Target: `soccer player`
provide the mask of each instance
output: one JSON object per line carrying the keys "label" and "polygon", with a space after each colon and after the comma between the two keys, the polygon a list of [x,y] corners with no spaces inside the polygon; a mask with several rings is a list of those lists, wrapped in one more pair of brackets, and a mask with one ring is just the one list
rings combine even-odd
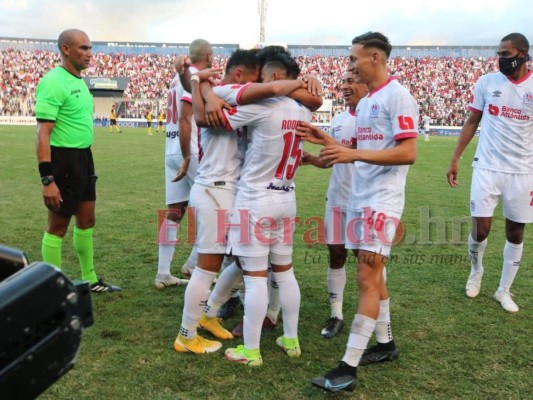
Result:
{"label": "soccer player", "polygon": [[[205,339],[196,333],[198,325],[208,330],[220,339],[229,339],[233,337],[231,333],[222,327],[218,318],[207,319],[202,313],[209,296],[210,287],[221,266],[226,250],[225,236],[229,222],[229,213],[233,206],[236,186],[239,179],[245,149],[247,142],[245,132],[242,128],[230,134],[223,130],[212,127],[201,129],[201,147],[202,160],[191,193],[190,205],[195,207],[198,254],[198,262],[185,293],[185,301],[180,332],[174,343],[175,350],[179,352],[207,353],[217,351],[221,346],[220,342]],[[230,102],[253,101],[266,97],[286,94],[301,86],[301,82],[291,82],[280,85],[258,86],[253,84],[241,86],[236,84],[258,81],[259,75],[258,59],[253,51],[238,50],[232,54],[226,66],[226,73],[220,85],[214,89],[215,94],[221,96]],[[194,113],[196,121],[200,126],[207,124],[203,102],[198,85],[200,78],[200,74],[191,76]],[[213,220],[217,224],[213,228]]]}
{"label": "soccer player", "polygon": [[471,271],[466,284],[466,296],[473,298],[478,296],[484,271],[483,258],[492,222],[492,218],[500,197],[503,201],[503,212],[506,222],[505,229],[506,241],[503,251],[503,266],[499,286],[493,297],[507,312],[517,312],[519,308],[512,298],[510,289],[518,271],[522,255],[525,224],[533,222],[533,76],[526,63],[529,59],[529,43],[525,36],[519,33],[512,33],[502,38],[498,51],[500,72],[490,73],[479,78],[475,86],[473,96],[469,106],[470,113],[463,127],[450,163],[447,178],[451,187],[458,186],[459,159],[474,136],[481,121],[483,126],[473,163],[473,172],[470,199],[470,208],[472,219],[472,230],[468,240],[468,246],[471,263]]}
{"label": "soccer player", "polygon": [[152,120],[153,118],[151,109],[148,109],[146,115],[145,113],[145,117],[147,121],[147,134],[151,136],[152,135]]}
{"label": "soccer player", "polygon": [[424,137],[426,142],[429,142],[430,126],[431,121],[431,117],[429,115],[425,115],[422,117],[422,121],[424,129]]}
{"label": "soccer player", "polygon": [[162,109],[158,115],[158,126],[156,132],[165,131],[165,129],[163,123],[164,117],[164,113]]}
{"label": "soccer player", "polygon": [[[346,282],[345,264],[347,256],[347,250],[345,246],[346,216],[349,203],[350,185],[353,178],[354,164],[335,164],[333,168],[326,197],[325,230],[327,245],[329,253],[329,267],[327,271],[327,284],[331,309],[331,315],[321,333],[324,338],[333,338],[345,325],[343,314],[343,295]],[[341,90],[348,109],[334,117],[330,127],[330,134],[338,143],[347,146],[353,146],[355,141],[354,136],[356,118],[355,109],[361,98],[367,95],[368,87],[364,84],[355,82],[353,72],[349,70],[344,73],[341,82]],[[301,163],[307,163],[322,168],[328,168],[319,157],[311,155],[304,151]]]}
{"label": "soccer player", "polygon": [[[159,248],[158,269],[154,284],[159,290],[171,286],[186,284],[187,280],[178,278],[171,275],[170,269],[175,250],[177,234],[180,223],[187,209],[191,188],[197,174],[199,162],[198,129],[193,117],[191,93],[185,91],[180,82],[179,74],[184,72],[181,65],[170,84],[167,100],[167,115],[165,153],[165,183],[166,203],[168,210],[159,230]],[[189,56],[192,63],[190,69],[195,72],[201,69],[210,68],[212,64],[212,45],[204,39],[196,39],[189,45]],[[195,267],[197,260],[196,246],[194,246],[188,259],[182,268],[182,272],[187,276]]]}
{"label": "soccer player", "polygon": [[81,78],[81,72],[88,67],[92,54],[92,44],[86,33],[76,29],[64,30],[59,36],[58,43],[62,62],[60,66],[49,71],[39,82],[36,94],[37,99],[35,112],[37,121],[36,150],[42,185],[42,193],[45,205],[48,209],[48,224],[42,240],[42,261],[61,267],[62,243],[72,217],[75,216],[76,224],[73,234],[73,243],[78,256],[82,272],[82,279],[89,281],[93,293],[121,291],[120,287],[109,284],[96,276],[93,259],[93,230],[95,223],[96,179],[91,149],[94,137],[93,126],[93,98],[87,86]]}
{"label": "soccer player", "polygon": [[[360,101],[356,109],[356,149],[337,145],[334,139],[303,127],[302,134],[305,139],[327,146],[321,151],[320,157],[327,165],[355,162],[355,166],[350,197],[350,211],[347,217],[346,248],[353,249],[357,259],[357,278],[359,289],[359,301],[357,311],[350,332],[344,356],[338,366],[322,376],[312,380],[313,384],[328,391],[353,390],[357,384],[356,372],[359,365],[396,359],[398,355],[390,329],[389,297],[383,272],[399,224],[405,201],[405,186],[409,165],[414,163],[416,158],[416,143],[418,128],[418,105],[406,89],[393,78],[389,77],[387,70],[387,61],[392,48],[387,37],[377,32],[369,32],[352,39],[350,60],[356,81],[367,85],[370,93]],[[376,334],[377,345],[365,351],[374,330]]]}
{"label": "soccer player", "polygon": [[119,128],[117,124],[117,118],[116,114],[115,105],[112,105],[112,108],[110,112],[110,120],[109,131],[111,134],[113,130],[113,126],[115,128],[117,133],[121,133],[122,132]]}
{"label": "soccer player", "polygon": [[[268,269],[269,259],[279,290],[279,297],[283,315],[284,334],[275,341],[290,358],[299,357],[301,353],[298,337],[298,323],[300,300],[300,291],[292,266],[292,237],[294,229],[293,222],[296,212],[296,204],[293,180],[301,158],[303,147],[300,139],[295,135],[295,128],[302,121],[309,121],[311,116],[310,110],[289,97],[278,97],[236,108],[227,113],[227,130],[248,126],[249,141],[231,219],[231,227],[228,234],[228,249],[237,256],[244,272],[245,294],[245,310],[243,331],[244,345],[226,349],[225,356],[228,360],[252,366],[259,366],[263,364],[260,352],[261,330],[268,306]],[[289,56],[281,54],[269,59],[263,67],[261,74],[263,83],[290,78],[289,71],[299,71],[298,64]]]}

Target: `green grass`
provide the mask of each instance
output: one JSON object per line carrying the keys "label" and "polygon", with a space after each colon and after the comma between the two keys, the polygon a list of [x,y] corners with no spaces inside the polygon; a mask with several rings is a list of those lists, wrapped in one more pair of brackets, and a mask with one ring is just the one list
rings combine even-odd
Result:
{"label": "green grass", "polygon": [[[93,296],[95,325],[85,330],[77,366],[46,392],[42,399],[320,399],[330,397],[310,385],[311,378],[322,374],[335,365],[343,354],[349,329],[333,340],[322,340],[320,331],[329,314],[325,275],[327,262],[326,246],[304,244],[302,233],[313,226],[298,226],[294,255],[295,270],[301,286],[302,300],[299,330],[303,354],[301,359],[289,360],[275,345],[275,334],[262,339],[263,368],[253,369],[229,363],[219,354],[200,356],[178,354],[171,347],[180,324],[184,289],[157,291],[153,285],[157,261],[157,210],[164,207],[164,138],[160,133],[148,138],[144,129],[125,129],[125,133],[109,135],[105,129],[97,129],[93,151],[98,175],[97,225],[95,232],[95,259],[97,272],[125,289],[121,294]],[[514,315],[505,312],[492,298],[500,277],[504,239],[501,207],[497,210],[485,258],[486,271],[480,296],[475,301],[464,297],[464,285],[469,271],[466,240],[469,228],[458,229],[458,221],[469,221],[468,197],[474,145],[468,148],[461,163],[460,188],[448,188],[445,175],[456,138],[432,137],[430,143],[420,142],[417,163],[411,168],[408,180],[406,208],[403,219],[406,229],[404,241],[393,250],[393,261],[388,267],[393,331],[401,353],[397,362],[360,368],[358,390],[352,394],[338,394],[335,398],[381,399],[522,399],[531,396],[532,345],[531,330],[533,252],[531,226],[527,227],[522,265],[513,288],[521,312]],[[0,243],[25,250],[31,261],[40,260],[40,243],[46,221],[35,157],[33,127],[0,126],[0,165],[2,169],[0,208]],[[329,171],[306,167],[300,169],[297,181],[298,215],[304,220],[314,215],[322,218]],[[353,259],[347,269],[349,278],[345,298],[345,315],[349,326],[356,306],[355,271]],[[63,246],[64,271],[73,279],[81,276],[69,231]],[[177,274],[191,247],[185,245],[177,249],[173,269]],[[226,324],[231,327],[239,321],[236,316]],[[240,344],[241,340],[233,340],[224,346]]]}

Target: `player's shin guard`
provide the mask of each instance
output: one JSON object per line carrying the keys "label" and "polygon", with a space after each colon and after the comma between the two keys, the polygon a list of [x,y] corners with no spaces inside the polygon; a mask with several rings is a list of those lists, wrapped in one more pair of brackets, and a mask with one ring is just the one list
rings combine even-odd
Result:
{"label": "player's shin guard", "polygon": [[357,367],[362,356],[374,331],[376,324],[376,320],[361,314],[356,314],[354,319],[346,348],[346,351],[342,361],[353,367]]}

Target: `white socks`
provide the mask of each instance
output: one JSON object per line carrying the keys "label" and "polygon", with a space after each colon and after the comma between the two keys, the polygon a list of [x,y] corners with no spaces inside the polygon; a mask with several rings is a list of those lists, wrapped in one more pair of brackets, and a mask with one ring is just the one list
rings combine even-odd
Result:
{"label": "white socks", "polygon": [[385,300],[380,300],[379,309],[379,313],[377,318],[375,331],[376,337],[378,343],[387,343],[393,340],[390,321],[390,312],[389,310],[390,298]]}
{"label": "white socks", "polygon": [[157,275],[170,275],[170,267],[173,257],[175,249],[176,243],[177,233],[179,225],[172,221],[165,219],[161,225],[158,238],[159,248],[158,270]]}
{"label": "white socks", "polygon": [[274,276],[279,288],[279,296],[281,307],[283,314],[283,318],[284,338],[298,338],[298,322],[301,297],[298,283],[295,277],[293,268],[288,269],[290,270],[278,273],[273,273]]}
{"label": "white socks", "polygon": [[506,241],[503,252],[503,266],[502,273],[499,286],[498,291],[502,291],[509,292],[515,277],[518,271],[522,255],[523,249],[523,243],[518,244],[514,244]]}
{"label": "white socks", "polygon": [[363,354],[374,331],[376,324],[376,320],[361,314],[356,314],[352,324],[350,333],[346,348],[346,351],[342,361],[353,367],[357,367]]}
{"label": "white socks", "polygon": [[244,303],[245,311],[244,310],[243,329],[244,346],[248,349],[260,349],[260,340],[263,321],[266,315],[268,304],[268,293],[267,282],[268,278],[244,275],[244,279],[246,290],[246,295]]}
{"label": "white socks", "polygon": [[269,301],[267,313],[267,317],[276,325],[278,317],[281,307],[279,293],[279,288],[272,271],[269,271],[268,289]]}
{"label": "white socks", "polygon": [[234,293],[238,292],[238,289],[242,286],[243,280],[243,273],[241,269],[237,267],[236,263],[234,262],[226,267],[219,276],[207,303],[205,310],[206,315],[208,318],[212,318],[216,317],[220,308]]}
{"label": "white socks", "polygon": [[210,294],[210,288],[217,274],[214,272],[207,271],[197,267],[194,271],[185,291],[184,300],[184,305],[182,317],[182,321],[180,331],[181,335],[189,339],[191,339],[195,337],[197,333],[196,331],[198,323]]}
{"label": "white socks", "polygon": [[471,265],[471,273],[482,274],[484,270],[482,265],[484,252],[487,245],[487,238],[481,242],[478,242],[473,239],[471,233],[468,238],[468,246]]}
{"label": "white socks", "polygon": [[327,284],[329,296],[331,307],[331,316],[343,320],[342,304],[343,306],[343,295],[346,283],[346,271],[344,265],[342,268],[336,269],[328,268],[327,273]]}

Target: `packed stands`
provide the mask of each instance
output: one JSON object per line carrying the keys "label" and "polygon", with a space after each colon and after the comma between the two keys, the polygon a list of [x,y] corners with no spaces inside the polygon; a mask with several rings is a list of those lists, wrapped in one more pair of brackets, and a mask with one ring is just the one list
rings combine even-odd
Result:
{"label": "packed stands", "polygon": [[[419,104],[421,115],[429,113],[435,125],[460,126],[464,122],[467,104],[470,99],[473,85],[481,74],[497,70],[497,60],[492,56],[455,57],[454,54],[423,56],[419,49],[403,48],[403,52],[393,54],[389,62],[390,72],[409,88]],[[178,51],[167,48],[165,52],[144,48],[144,53],[137,48],[135,52],[113,52],[117,47],[107,47],[108,51],[95,52],[91,65],[85,72],[85,76],[114,77],[129,77],[129,83],[121,101],[125,106],[118,117],[142,118],[147,108],[154,103],[156,111],[165,106],[167,87],[174,74],[173,62],[174,54],[186,52],[186,46]],[[36,85],[41,77],[60,62],[59,54],[51,46],[27,49],[22,46],[8,46],[4,42],[0,49],[0,116],[31,116],[34,110]],[[325,98],[333,100],[332,115],[343,109],[342,95],[340,89],[341,76],[348,63],[347,56],[312,55],[313,51],[309,51],[310,55],[303,55],[305,48],[289,48],[301,67],[303,74],[316,74],[323,84]],[[215,53],[215,65],[224,66],[231,46],[224,46]],[[331,115],[325,117],[321,114],[319,122],[329,122]],[[339,46],[338,52],[348,53],[347,46]],[[433,54],[436,48],[428,49],[427,54]],[[106,46],[100,45],[97,50],[105,50]],[[492,48],[490,54],[495,55]]]}

